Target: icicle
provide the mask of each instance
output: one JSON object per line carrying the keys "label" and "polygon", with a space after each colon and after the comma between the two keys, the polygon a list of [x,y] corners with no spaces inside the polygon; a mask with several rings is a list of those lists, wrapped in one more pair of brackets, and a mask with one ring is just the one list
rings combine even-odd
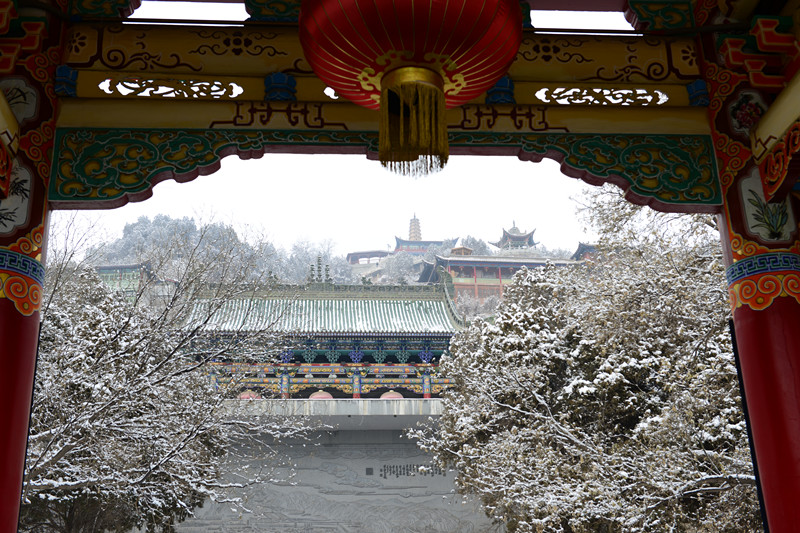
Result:
{"label": "icicle", "polygon": [[429,69],[414,67],[404,67],[392,71],[385,75],[382,80],[379,159],[384,167],[401,174],[415,176],[424,175],[441,170],[446,164],[449,154],[445,116],[445,102],[442,77]]}

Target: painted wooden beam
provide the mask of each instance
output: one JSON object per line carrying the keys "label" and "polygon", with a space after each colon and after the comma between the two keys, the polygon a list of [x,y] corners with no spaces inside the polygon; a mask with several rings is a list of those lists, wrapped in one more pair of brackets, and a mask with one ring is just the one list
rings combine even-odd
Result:
{"label": "painted wooden beam", "polygon": [[[303,55],[296,28],[288,25],[272,25],[237,27],[202,27],[88,23],[73,25],[68,36],[64,64],[78,70],[124,71],[220,76],[260,77],[278,71],[290,74],[297,78],[314,76]],[[700,77],[695,42],[690,38],[669,38],[572,35],[541,35],[528,31],[524,35],[519,53],[508,73],[514,81],[613,83],[686,84]]]}
{"label": "painted wooden beam", "polygon": [[[269,77],[234,76],[184,75],[160,72],[145,74],[139,72],[79,70],[75,72],[75,85],[74,96],[81,98],[105,98],[141,100],[146,98],[157,99],[161,98],[173,101],[254,101],[271,99],[265,92],[265,85],[269,85]],[[587,106],[681,107],[690,105],[690,94],[686,84],[627,83],[623,82],[559,82],[517,81],[508,90],[511,99],[517,104],[540,105],[545,104]],[[291,76],[292,99],[299,102],[330,103],[335,99],[325,93],[325,84],[317,78],[304,76],[296,78]],[[488,99],[485,95],[473,100],[473,104],[483,104]]]}
{"label": "painted wooden beam", "polygon": [[[348,102],[317,103],[313,102],[215,101],[200,101],[145,98],[141,100],[119,99],[64,99],[57,126],[64,129],[87,128],[101,128],[118,129],[124,122],[126,129],[206,129],[326,131],[378,131],[378,113]],[[710,130],[704,107],[668,107],[535,105],[467,105],[448,110],[447,119],[449,131],[502,132],[617,133],[635,133],[708,135]]]}

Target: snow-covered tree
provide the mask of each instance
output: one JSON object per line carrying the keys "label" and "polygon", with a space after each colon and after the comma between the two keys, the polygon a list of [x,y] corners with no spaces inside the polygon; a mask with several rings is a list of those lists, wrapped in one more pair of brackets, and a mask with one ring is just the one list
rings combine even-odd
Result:
{"label": "snow-covered tree", "polygon": [[419,263],[420,259],[405,251],[401,251],[390,255],[381,260],[380,265],[382,273],[378,280],[378,283],[385,284],[403,284],[411,282],[416,282],[419,274],[414,272],[415,265]]}
{"label": "snow-covered tree", "polygon": [[449,256],[452,249],[455,245],[458,239],[456,238],[443,239],[442,244],[438,245],[433,244],[429,245],[423,257],[424,257],[425,261],[432,262],[435,260],[435,256],[443,256],[441,257]]}
{"label": "snow-covered tree", "polygon": [[477,317],[484,318],[492,317],[502,299],[500,295],[493,295],[483,298],[479,298],[474,296],[465,290],[459,295],[455,303],[456,308],[460,315],[467,320]]}
{"label": "snow-covered tree", "polygon": [[278,273],[279,278],[283,281],[290,283],[303,283],[307,280],[310,267],[316,264],[319,258],[327,271],[333,283],[355,283],[356,279],[349,264],[344,257],[335,255],[332,242],[314,243],[306,241],[300,241],[293,244],[290,251],[283,254],[282,268]]}
{"label": "snow-covered tree", "polygon": [[437,426],[416,432],[422,447],[434,453],[438,463],[457,467],[459,491],[479,495],[489,516],[507,523],[509,531],[577,533],[581,532],[758,531],[760,521],[728,325],[729,313],[718,244],[707,218],[678,219],[630,208],[601,192],[592,199],[590,212],[602,239],[597,262],[580,268],[520,270],[507,290],[492,324],[478,319],[452,340],[450,356],[442,358],[441,371],[456,381],[456,387],[445,395],[444,413]]}
{"label": "snow-covered tree", "polygon": [[483,256],[492,255],[492,252],[489,246],[484,240],[469,235],[460,240],[460,245],[464,246],[471,249],[473,255]]}
{"label": "snow-covered tree", "polygon": [[140,260],[142,256],[156,245],[163,247],[169,247],[179,254],[182,248],[190,245],[198,236],[198,229],[195,220],[187,217],[179,218],[173,218],[167,215],[159,214],[151,218],[144,216],[139,217],[137,221],[125,225],[122,236],[114,241],[101,245],[103,260],[110,264],[131,264]]}
{"label": "snow-covered tree", "polygon": [[[208,256],[221,253],[234,253],[239,258],[245,259],[251,263],[250,276],[254,278],[273,276],[285,283],[305,283],[310,266],[320,257],[327,267],[334,282],[341,283],[355,283],[351,267],[343,256],[334,255],[332,242],[314,243],[303,241],[296,242],[287,252],[257,235],[253,238],[241,238],[231,226],[218,222],[200,222],[186,217],[177,219],[163,214],[152,217],[140,217],[136,222],[126,224],[121,237],[110,242],[94,246],[92,250],[95,264],[134,264],[151,261],[153,255],[166,266],[167,262],[182,263],[187,250],[195,250],[196,254]],[[164,275],[171,277],[168,270]]]}
{"label": "snow-covered tree", "polygon": [[[286,434],[303,433],[303,425],[283,419],[240,419],[223,405],[225,390],[215,390],[203,367],[211,358],[262,359],[280,350],[280,340],[267,330],[221,338],[207,338],[200,327],[182,328],[183,317],[193,308],[195,321],[199,320],[194,302],[202,296],[206,315],[209,320],[225,302],[256,290],[249,258],[232,255],[236,245],[206,247],[202,235],[191,248],[181,249],[181,260],[175,263],[173,254],[163,254],[163,262],[150,253],[157,266],[169,265],[175,277],[157,305],[142,305],[153,285],[162,283],[156,276],[145,276],[134,295],[111,292],[87,263],[78,261],[72,249],[52,249],[47,264],[43,316],[24,485],[21,524],[23,531],[76,533],[80,532],[127,531],[134,526],[150,531],[168,531],[207,498],[226,501],[231,483],[222,481],[224,459],[250,442],[263,448],[263,457],[273,455],[267,443]],[[225,472],[228,479],[234,474],[237,486],[268,480],[270,471],[256,472]]]}

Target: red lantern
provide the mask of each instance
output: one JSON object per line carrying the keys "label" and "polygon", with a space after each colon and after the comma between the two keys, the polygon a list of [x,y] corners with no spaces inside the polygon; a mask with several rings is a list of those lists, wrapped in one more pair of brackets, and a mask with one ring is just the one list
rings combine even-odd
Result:
{"label": "red lantern", "polygon": [[447,133],[444,117],[445,109],[466,103],[491,88],[507,70],[519,47],[522,31],[522,15],[518,0],[302,0],[299,26],[300,38],[305,54],[315,73],[339,95],[368,108],[381,110],[380,131],[380,158],[383,165],[405,173],[424,173],[442,168],[448,158]]}

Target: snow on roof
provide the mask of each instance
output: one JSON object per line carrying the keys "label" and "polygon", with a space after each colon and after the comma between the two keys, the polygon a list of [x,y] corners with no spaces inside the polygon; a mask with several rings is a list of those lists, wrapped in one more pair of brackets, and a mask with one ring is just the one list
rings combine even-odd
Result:
{"label": "snow on roof", "polygon": [[358,291],[355,295],[335,292],[307,293],[300,292],[297,296],[263,296],[236,298],[223,303],[218,311],[207,321],[209,311],[216,303],[212,300],[201,300],[195,304],[185,323],[187,328],[203,324],[202,329],[209,332],[252,332],[268,330],[288,334],[361,334],[365,335],[386,334],[409,335],[431,334],[451,335],[458,329],[460,318],[455,317],[450,303],[444,293],[429,291],[380,291],[379,286]]}

